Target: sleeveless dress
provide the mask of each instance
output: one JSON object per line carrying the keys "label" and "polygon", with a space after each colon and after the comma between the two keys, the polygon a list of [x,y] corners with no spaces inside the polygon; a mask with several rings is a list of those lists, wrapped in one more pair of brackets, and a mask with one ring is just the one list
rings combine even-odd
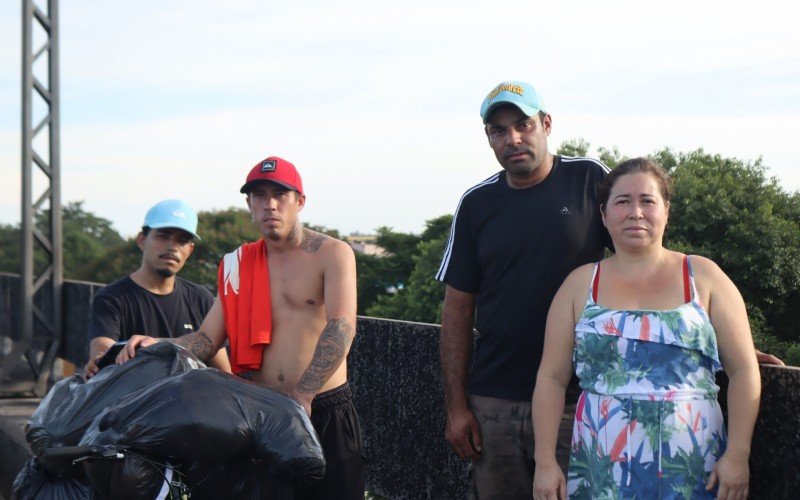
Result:
{"label": "sleeveless dress", "polygon": [[719,388],[715,382],[714,373],[722,368],[719,359],[715,332],[705,309],[699,300],[689,259],[685,255],[683,266],[686,303],[672,310],[612,310],[595,303],[600,266],[596,264],[586,304],[576,327],[573,359],[582,390],[575,415],[568,478],[568,490],[570,499],[687,499],[714,498],[715,491],[707,492],[704,484],[714,464],[724,452],[727,440],[721,411],[716,398]]}

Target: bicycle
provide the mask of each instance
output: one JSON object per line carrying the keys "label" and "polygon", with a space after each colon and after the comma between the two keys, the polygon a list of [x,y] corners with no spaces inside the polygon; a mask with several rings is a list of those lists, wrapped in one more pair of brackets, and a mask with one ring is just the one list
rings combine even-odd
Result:
{"label": "bicycle", "polygon": [[40,453],[38,460],[44,469],[56,476],[61,476],[70,468],[86,461],[101,460],[108,461],[130,459],[139,461],[151,467],[164,481],[161,489],[156,497],[157,500],[188,500],[191,496],[191,490],[186,483],[186,477],[177,467],[167,462],[160,462],[150,459],[125,448],[112,445],[104,446],[72,446],[47,448]]}

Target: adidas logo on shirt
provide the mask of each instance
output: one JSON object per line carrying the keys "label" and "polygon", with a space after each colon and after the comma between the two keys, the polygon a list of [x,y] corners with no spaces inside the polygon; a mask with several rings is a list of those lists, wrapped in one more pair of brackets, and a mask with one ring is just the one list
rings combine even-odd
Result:
{"label": "adidas logo on shirt", "polygon": [[565,205],[560,211],[561,214],[565,216],[571,215],[571,213],[567,207]]}

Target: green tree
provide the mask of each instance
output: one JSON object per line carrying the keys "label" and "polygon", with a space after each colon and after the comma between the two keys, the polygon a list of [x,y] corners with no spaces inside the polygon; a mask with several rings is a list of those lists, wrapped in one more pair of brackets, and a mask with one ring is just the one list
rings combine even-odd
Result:
{"label": "green tree", "polygon": [[388,290],[395,285],[394,280],[385,273],[385,268],[383,258],[375,255],[369,255],[356,252],[355,256],[356,260],[358,297],[357,314],[366,316],[368,308],[376,303],[379,296],[386,295]]}
{"label": "green tree", "polygon": [[453,215],[447,214],[428,220],[424,230],[420,237],[422,241],[430,241],[449,237],[450,231],[452,225]]}
{"label": "green tree", "polygon": [[367,308],[367,314],[371,316],[430,323],[438,323],[441,318],[441,309],[444,296],[444,285],[434,279],[438,269],[449,234],[449,229],[452,222],[452,215],[445,215],[426,221],[426,227],[419,239],[411,255],[412,268],[402,288],[397,289],[395,293],[379,295],[375,304]]}
{"label": "green tree", "polygon": [[620,163],[628,158],[620,153],[616,146],[610,149],[601,146],[597,148],[598,154],[598,159],[610,168],[614,168]]}
{"label": "green tree", "polygon": [[[66,204],[62,209],[63,251],[64,277],[69,279],[88,280],[92,279],[89,263],[107,252],[109,248],[115,247],[123,243],[123,239],[113,227],[111,221],[87,211],[83,207],[83,200]],[[39,226],[48,223],[43,217]]]}
{"label": "green tree", "polygon": [[384,258],[394,277],[394,284],[402,287],[413,269],[413,257],[416,247],[420,240],[420,236],[409,233],[394,232],[390,227],[382,226],[377,229],[377,245],[384,249],[388,254]]}
{"label": "green tree", "polygon": [[[93,267],[92,262],[107,253],[109,249],[121,244],[124,240],[113,227],[110,221],[85,210],[81,200],[62,205],[62,224],[64,277],[68,279],[93,280]],[[0,225],[0,270],[16,273],[20,272],[20,226]],[[38,212],[34,218],[34,226],[46,237],[51,239],[50,228],[50,212]],[[37,274],[42,272],[48,257],[43,248],[34,241],[34,269]]]}
{"label": "green tree", "polygon": [[384,226],[377,229],[377,239],[376,244],[387,252],[381,256],[356,253],[358,297],[358,314],[365,315],[370,307],[377,303],[379,297],[393,294],[404,287],[407,282],[414,265],[413,258],[416,246],[420,240],[419,236],[413,234],[395,232],[389,227]]}
{"label": "green tree", "polygon": [[568,156],[587,157],[590,146],[590,143],[582,138],[576,138],[567,140],[561,143],[557,150],[558,155]]}
{"label": "green tree", "polygon": [[[587,157],[591,148],[591,144],[583,138],[573,138],[565,141],[560,144],[557,150],[557,154],[567,156]],[[613,168],[626,159],[628,158],[622,154],[616,146],[609,148],[601,146],[597,148],[597,158],[610,168]]]}
{"label": "green tree", "polygon": [[708,154],[700,149],[694,152],[675,154],[668,150],[659,151],[653,156],[670,170],[675,183],[675,195],[670,211],[670,223],[667,230],[666,243],[670,248],[705,256],[715,261],[738,286],[750,310],[752,327],[757,337],[775,335],[781,339],[798,341],[800,336],[794,326],[793,313],[800,305],[800,195],[783,192],[775,178],[768,178],[761,160],[750,162]]}
{"label": "green tree", "polygon": [[20,230],[18,226],[0,224],[0,271],[11,273],[20,273]]}

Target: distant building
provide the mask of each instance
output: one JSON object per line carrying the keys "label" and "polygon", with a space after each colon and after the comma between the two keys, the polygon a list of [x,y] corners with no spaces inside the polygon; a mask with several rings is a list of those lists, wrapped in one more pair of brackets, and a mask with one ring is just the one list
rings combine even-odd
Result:
{"label": "distant building", "polygon": [[373,255],[380,257],[387,255],[387,251],[377,244],[377,235],[360,235],[359,234],[347,236],[345,239],[348,244],[352,247],[355,252],[361,253],[367,255]]}

